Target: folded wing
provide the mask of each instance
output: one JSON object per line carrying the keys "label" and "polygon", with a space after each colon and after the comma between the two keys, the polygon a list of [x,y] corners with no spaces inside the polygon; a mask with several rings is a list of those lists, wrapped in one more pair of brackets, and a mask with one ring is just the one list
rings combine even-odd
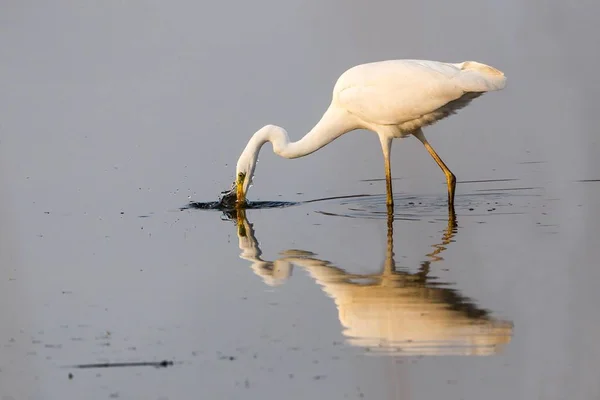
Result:
{"label": "folded wing", "polygon": [[470,93],[479,93],[502,89],[505,84],[504,73],[486,65],[471,61],[455,64],[432,61],[416,60],[393,60],[360,65],[345,72],[338,80],[334,88],[333,101],[365,122],[382,125],[398,125],[421,118]]}

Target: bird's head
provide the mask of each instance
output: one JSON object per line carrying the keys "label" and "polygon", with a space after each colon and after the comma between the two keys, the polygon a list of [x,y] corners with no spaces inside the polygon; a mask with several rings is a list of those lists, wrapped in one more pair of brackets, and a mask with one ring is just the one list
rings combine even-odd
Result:
{"label": "bird's head", "polygon": [[263,144],[269,141],[273,142],[273,146],[276,153],[280,148],[280,143],[285,142],[288,136],[282,128],[272,125],[267,125],[260,129],[252,136],[239,158],[237,163],[235,179],[231,190],[223,193],[224,195],[221,200],[221,205],[229,207],[234,206],[237,208],[242,208],[247,205],[246,199],[248,190],[252,183],[253,176],[260,150]]}
{"label": "bird's head", "polygon": [[240,210],[244,208],[247,204],[246,198],[248,189],[251,183],[255,162],[247,158],[243,153],[238,162],[235,179],[230,190],[222,192],[219,202],[219,206],[229,209],[235,209]]}

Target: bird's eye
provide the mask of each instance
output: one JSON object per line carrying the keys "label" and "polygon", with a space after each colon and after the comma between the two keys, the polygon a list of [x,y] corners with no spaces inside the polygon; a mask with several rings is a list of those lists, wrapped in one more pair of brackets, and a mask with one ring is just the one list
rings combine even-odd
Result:
{"label": "bird's eye", "polygon": [[241,172],[239,174],[238,172],[237,183],[240,184],[244,182],[245,174],[246,173]]}

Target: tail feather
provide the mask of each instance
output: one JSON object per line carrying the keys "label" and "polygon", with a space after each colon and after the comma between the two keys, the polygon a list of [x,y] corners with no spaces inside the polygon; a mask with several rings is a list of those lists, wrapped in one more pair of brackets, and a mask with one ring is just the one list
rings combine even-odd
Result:
{"label": "tail feather", "polygon": [[453,79],[458,80],[460,86],[467,92],[484,92],[500,90],[504,88],[506,84],[506,78],[503,72],[497,69],[487,65],[473,61],[467,61],[454,65],[459,68],[463,71]]}

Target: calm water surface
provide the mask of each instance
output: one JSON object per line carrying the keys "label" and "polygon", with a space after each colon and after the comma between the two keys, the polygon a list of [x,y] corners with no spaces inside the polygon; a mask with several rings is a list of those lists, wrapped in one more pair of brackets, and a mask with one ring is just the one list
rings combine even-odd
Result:
{"label": "calm water surface", "polygon": [[[362,399],[592,399],[600,397],[598,335],[600,331],[598,245],[600,230],[600,170],[596,112],[600,83],[593,79],[599,60],[595,47],[600,6],[593,2],[453,1],[269,2],[197,4],[191,2],[5,3],[0,18],[0,320],[0,399],[138,399]],[[236,160],[252,132],[268,122],[283,125],[295,140],[310,129],[329,103],[331,89],[340,72],[357,63],[390,58],[422,58],[455,61],[474,59],[501,68],[509,78],[506,90],[481,97],[459,114],[424,131],[430,141],[458,177],[456,219],[447,212],[444,176],[416,139],[395,142],[392,157],[396,206],[393,214],[386,213],[381,149],[374,133],[352,132],[311,156],[291,161],[280,159],[264,147],[249,198],[258,201],[293,203],[283,208],[254,209],[235,215],[189,207],[189,202],[211,202],[231,184]]]}

